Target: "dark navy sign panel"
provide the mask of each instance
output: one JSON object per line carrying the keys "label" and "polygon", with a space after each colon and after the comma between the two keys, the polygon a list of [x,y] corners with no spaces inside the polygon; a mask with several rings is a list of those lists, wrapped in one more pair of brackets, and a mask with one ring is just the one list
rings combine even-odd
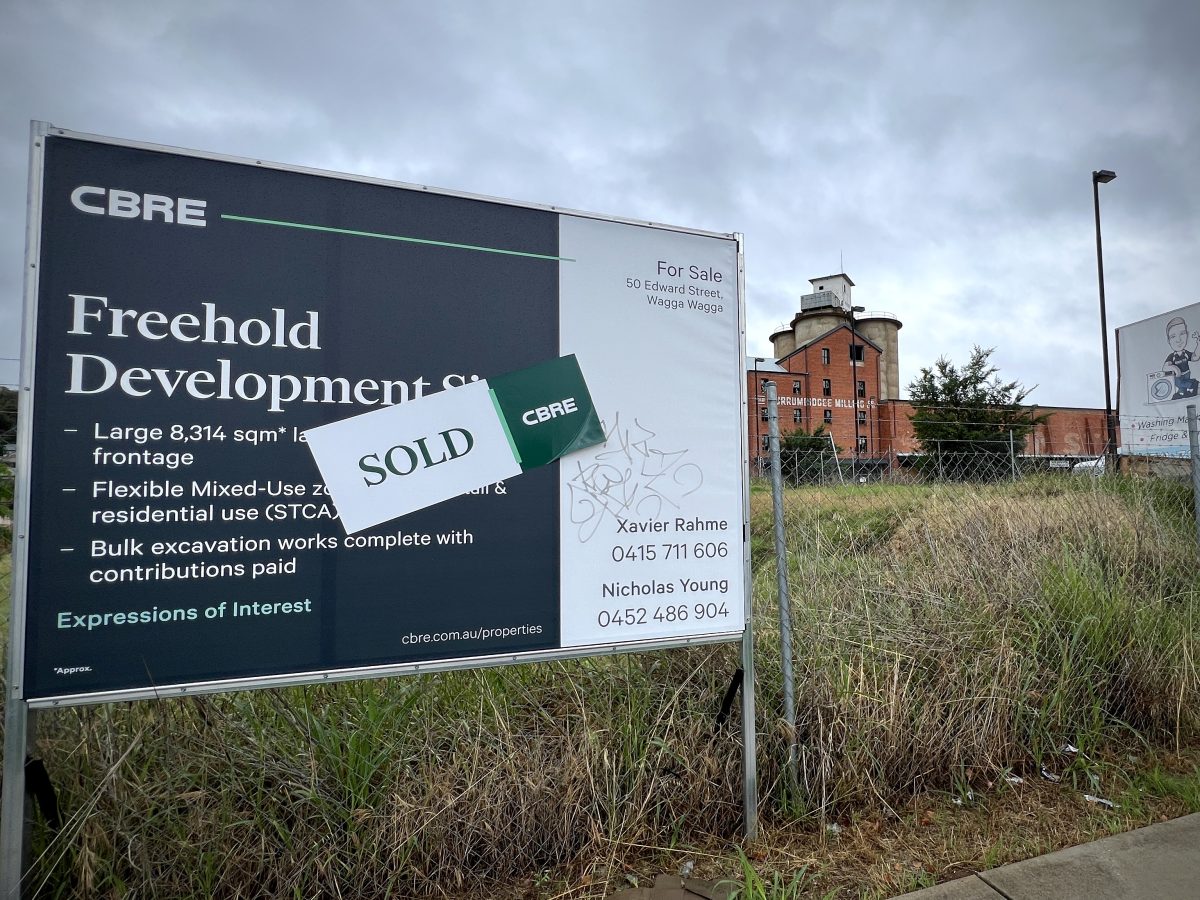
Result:
{"label": "dark navy sign panel", "polygon": [[[406,382],[411,400],[474,376],[486,379],[558,356],[558,218],[549,211],[51,135],[45,145],[37,301],[24,696],[29,699],[545,649],[559,646],[558,476],[555,465],[523,475],[497,491],[460,497],[365,532],[396,537],[394,549],[348,548],[311,455],[296,435],[305,429],[377,408],[382,381]],[[236,380],[251,373],[275,381],[275,398],[239,399]],[[191,465],[129,463],[127,453],[194,454]],[[340,389],[319,379],[346,379],[366,402],[325,402]],[[187,507],[202,521],[122,521]],[[312,385],[309,399],[282,400],[293,384]],[[261,382],[247,376],[239,393],[253,397]],[[162,429],[162,437],[138,443],[138,429]]]}

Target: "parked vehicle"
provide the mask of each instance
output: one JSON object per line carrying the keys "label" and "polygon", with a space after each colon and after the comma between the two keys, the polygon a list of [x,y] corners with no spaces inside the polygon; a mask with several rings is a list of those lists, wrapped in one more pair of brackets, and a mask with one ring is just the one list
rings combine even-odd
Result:
{"label": "parked vehicle", "polygon": [[1086,460],[1076,463],[1072,468],[1072,474],[1084,476],[1090,476],[1097,477],[1105,474],[1106,457],[1102,456],[1093,460]]}

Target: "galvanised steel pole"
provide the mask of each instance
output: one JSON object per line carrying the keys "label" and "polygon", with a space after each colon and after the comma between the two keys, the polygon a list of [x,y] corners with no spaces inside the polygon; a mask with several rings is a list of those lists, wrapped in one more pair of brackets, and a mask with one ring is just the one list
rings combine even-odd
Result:
{"label": "galvanised steel pole", "polygon": [[1197,536],[1198,545],[1200,545],[1200,427],[1197,420],[1197,407],[1193,404],[1189,404],[1186,408],[1187,413],[1191,466],[1191,472],[1194,500],[1194,512],[1196,520]]}
{"label": "galvanised steel pole", "polygon": [[794,798],[798,789],[796,723],[793,668],[792,663],[792,635],[788,570],[783,511],[783,491],[780,452],[780,440],[776,386],[772,380],[766,386],[768,417],[768,435],[771,470],[775,549],[777,565],[777,581],[779,601],[781,663],[784,701],[784,715],[787,732],[787,773],[789,788]]}
{"label": "galvanised steel pole", "polygon": [[[742,668],[743,800],[745,837],[753,841],[758,836],[758,807],[756,697],[756,672],[754,655],[753,596],[750,553],[749,485],[749,456],[743,476],[744,507],[743,511],[744,593],[744,609],[745,621],[742,639]],[[744,236],[739,232],[734,234],[737,244],[738,281],[737,286],[739,324],[742,350],[738,358],[739,371],[744,373],[745,305],[745,281]],[[755,415],[758,416],[756,387]]]}

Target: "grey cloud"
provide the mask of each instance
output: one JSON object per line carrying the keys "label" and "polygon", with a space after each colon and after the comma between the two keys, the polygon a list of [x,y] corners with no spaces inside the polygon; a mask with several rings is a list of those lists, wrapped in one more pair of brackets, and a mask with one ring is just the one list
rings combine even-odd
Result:
{"label": "grey cloud", "polygon": [[1110,323],[1117,324],[1198,299],[1200,104],[1195,103],[1200,6],[1191,2],[931,3],[886,2],[867,4],[681,2],[523,3],[438,4],[353,2],[326,6],[279,3],[27,3],[0,12],[0,96],[13,117],[0,134],[0,232],[7,255],[0,287],[0,356],[16,356],[28,118],[48,119],[66,127],[684,225],[746,233],[749,352],[767,353],[769,329],[792,316],[809,278],[846,262],[860,303],[901,315],[902,382],[943,353],[964,360],[973,344],[995,345],[1006,375],[1039,385],[1038,400],[1072,404],[1098,402],[1099,352],[1089,172],[1100,165],[1119,172],[1103,194]]}

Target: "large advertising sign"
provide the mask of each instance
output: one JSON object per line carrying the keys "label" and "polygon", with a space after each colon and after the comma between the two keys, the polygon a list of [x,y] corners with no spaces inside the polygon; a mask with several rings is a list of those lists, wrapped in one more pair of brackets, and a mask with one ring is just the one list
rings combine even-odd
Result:
{"label": "large advertising sign", "polygon": [[1200,304],[1192,304],[1117,329],[1119,397],[1120,453],[1187,457],[1190,453],[1186,409],[1189,404],[1200,404],[1197,395],[1200,384]]}
{"label": "large advertising sign", "polygon": [[664,227],[50,130],[34,142],[24,378],[12,646],[17,659],[12,695],[44,705],[448,668],[741,637],[746,609],[745,417],[740,246],[736,236]]}

